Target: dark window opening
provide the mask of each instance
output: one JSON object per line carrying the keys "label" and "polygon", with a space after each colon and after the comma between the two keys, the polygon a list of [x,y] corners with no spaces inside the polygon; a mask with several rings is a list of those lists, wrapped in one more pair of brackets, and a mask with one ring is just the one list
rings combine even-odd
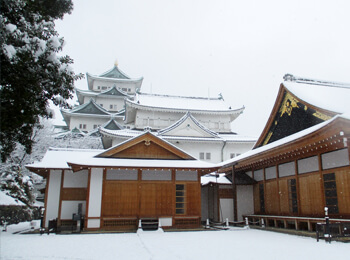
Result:
{"label": "dark window opening", "polygon": [[298,213],[297,193],[296,183],[296,179],[290,179],[289,181],[288,179],[288,184],[289,202],[289,209],[290,213]]}
{"label": "dark window opening", "polygon": [[260,206],[260,211],[261,213],[265,213],[265,208],[264,193],[264,184],[259,184],[259,190]]}
{"label": "dark window opening", "polygon": [[176,214],[185,214],[186,197],[185,190],[185,185],[183,184],[176,184],[176,195],[175,193],[176,201],[175,208]]}
{"label": "dark window opening", "polygon": [[337,192],[335,175],[334,173],[330,173],[328,174],[324,174],[323,177],[324,184],[325,200],[326,205],[324,206],[328,207],[328,213],[331,214],[335,214],[339,213],[338,207]]}

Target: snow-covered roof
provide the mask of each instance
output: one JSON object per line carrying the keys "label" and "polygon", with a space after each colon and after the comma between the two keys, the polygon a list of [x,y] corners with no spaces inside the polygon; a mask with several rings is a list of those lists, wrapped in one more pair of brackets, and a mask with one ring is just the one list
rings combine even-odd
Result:
{"label": "snow-covered roof", "polygon": [[282,83],[289,91],[302,100],[317,107],[321,108],[338,113],[350,113],[350,106],[349,102],[350,98],[350,84],[338,83],[315,80],[305,79],[294,77],[294,80],[287,80]]}
{"label": "snow-covered roof", "polygon": [[119,67],[115,64],[113,67],[113,68],[108,71],[101,74],[100,77],[115,78],[126,79],[130,79],[130,77],[128,76],[118,68]]}
{"label": "snow-covered roof", "polygon": [[89,73],[86,73],[88,85],[88,89],[92,89],[92,84],[94,80],[99,80],[111,82],[126,83],[135,83],[138,88],[142,85],[143,77],[137,78],[131,78],[121,71],[118,66],[115,65],[112,69],[106,72],[99,75],[100,76],[93,75]]}
{"label": "snow-covered roof", "polygon": [[17,206],[25,206],[26,204],[6,194],[5,191],[0,190],[0,205],[4,206],[8,206],[12,205]]}
{"label": "snow-covered roof", "polygon": [[216,98],[195,97],[163,95],[157,94],[137,93],[134,101],[132,100],[126,100],[126,104],[135,107],[147,109],[165,110],[170,111],[176,110],[180,112],[185,112],[189,111],[193,112],[218,113],[216,112],[231,114],[239,114],[243,112],[244,106],[240,108],[232,109],[230,105],[226,103],[222,97]]}
{"label": "snow-covered roof", "polygon": [[285,145],[289,143],[293,143],[293,142],[322,128],[339,118],[343,118],[349,120],[350,120],[350,114],[345,114],[343,115],[337,115],[331,119],[323,122],[311,127],[291,135],[273,142],[269,144],[262,146],[244,153],[234,158],[217,164],[217,166],[221,167],[234,164],[234,163],[253,156],[258,154],[264,152],[268,151],[280,146]]}
{"label": "snow-covered roof", "polygon": [[69,165],[73,165],[97,167],[139,167],[160,168],[158,167],[167,168],[201,168],[205,169],[210,168],[214,168],[215,164],[197,160],[165,160],[133,159],[107,158],[98,158],[94,156],[106,151],[104,150],[73,149],[57,148],[50,148],[40,162],[35,163],[25,166],[31,169],[72,169]]}
{"label": "snow-covered roof", "polygon": [[[238,143],[247,142],[256,143],[256,137],[247,136],[243,135],[235,134],[217,134],[217,137],[204,137],[182,136],[172,136],[160,135],[156,132],[154,132],[155,135],[165,140],[169,141],[176,140],[180,140],[204,142],[233,142]],[[119,138],[126,139],[134,137],[144,132],[141,130],[132,130],[128,129],[116,130],[109,130],[104,128],[100,128],[100,133],[106,136]]]}
{"label": "snow-covered roof", "polygon": [[67,112],[71,113],[90,114],[107,115],[111,115],[111,113],[99,105],[91,98],[89,102],[86,103],[76,107]]}
{"label": "snow-covered roof", "polygon": [[122,96],[120,97],[130,96],[125,92],[115,86],[113,86],[113,87],[107,90],[99,92],[88,90],[86,90],[75,88],[75,91],[80,94],[87,96],[101,96],[105,95],[112,96],[110,95],[117,96]]}
{"label": "snow-covered roof", "polygon": [[226,178],[224,173],[219,174],[215,173],[212,173],[201,176],[201,185],[203,186],[207,185],[211,183],[222,184],[232,184],[232,182],[227,178]]}
{"label": "snow-covered roof", "polygon": [[67,162],[71,160],[85,160],[86,158],[90,158],[104,151],[104,150],[75,149],[63,148],[49,148],[42,160],[26,166],[26,167],[30,168],[47,169],[71,169]]}
{"label": "snow-covered roof", "polygon": [[136,159],[104,158],[87,157],[83,158],[71,159],[67,162],[71,165],[87,166],[96,167],[127,167],[131,168],[135,167],[136,168],[140,167],[149,168],[200,168],[205,169],[210,168],[214,168],[215,166],[214,164],[202,161],[196,160],[173,160],[141,159]]}

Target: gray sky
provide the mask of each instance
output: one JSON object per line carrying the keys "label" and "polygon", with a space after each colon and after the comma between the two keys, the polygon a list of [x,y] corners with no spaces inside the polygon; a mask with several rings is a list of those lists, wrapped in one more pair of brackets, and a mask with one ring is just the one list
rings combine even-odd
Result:
{"label": "gray sky", "polygon": [[[66,15],[62,21],[57,21],[56,28],[66,42],[63,53],[71,56],[74,60],[73,70],[77,73],[89,73],[97,75],[109,70],[117,59],[120,69],[131,77],[145,77],[141,90],[145,92],[191,96],[217,97],[220,92],[233,108],[245,106],[245,111],[232,125],[232,130],[240,134],[252,135],[258,137],[268,119],[284,74],[289,73],[297,76],[350,83],[350,0],[294,0],[290,1],[276,0],[209,0],[98,0],[74,0],[74,9],[72,15]],[[78,88],[87,88],[86,79],[75,83]]]}

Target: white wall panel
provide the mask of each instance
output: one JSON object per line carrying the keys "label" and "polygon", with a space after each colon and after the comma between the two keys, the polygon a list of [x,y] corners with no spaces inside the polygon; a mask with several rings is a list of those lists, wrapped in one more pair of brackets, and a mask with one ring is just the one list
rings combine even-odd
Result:
{"label": "white wall panel", "polygon": [[60,170],[50,170],[49,182],[47,188],[47,192],[48,192],[47,196],[46,209],[46,216],[45,227],[48,227],[48,224],[49,220],[58,218],[59,206],[61,183],[62,171]]}
{"label": "white wall panel", "polygon": [[220,199],[220,221],[226,221],[226,219],[227,217],[229,221],[234,221],[233,212],[233,199],[224,198],[225,199],[221,198],[223,199]]}
{"label": "white wall panel", "polygon": [[241,185],[237,186],[237,209],[238,221],[242,221],[243,219],[242,215],[253,214],[254,214],[254,209],[253,190],[253,185]]}
{"label": "white wall panel", "polygon": [[87,224],[87,228],[100,228],[100,219],[88,219]]}
{"label": "white wall panel", "polygon": [[86,208],[86,202],[84,201],[62,201],[61,210],[61,219],[72,219],[72,215],[78,213],[78,207],[79,203],[82,203],[82,211],[84,215]]}
{"label": "white wall panel", "polygon": [[65,170],[64,172],[64,176],[63,187],[66,188],[87,188],[88,180],[88,170],[84,170],[76,172],[72,172],[71,170]]}
{"label": "white wall panel", "polygon": [[101,213],[102,194],[103,174],[103,169],[101,168],[92,168],[91,171],[90,187],[89,196],[89,200],[88,217],[100,217]]}

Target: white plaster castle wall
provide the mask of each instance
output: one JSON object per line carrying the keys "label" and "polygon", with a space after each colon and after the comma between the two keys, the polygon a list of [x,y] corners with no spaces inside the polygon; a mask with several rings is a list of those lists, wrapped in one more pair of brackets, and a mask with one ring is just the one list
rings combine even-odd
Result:
{"label": "white plaster castle wall", "polygon": [[151,111],[137,110],[135,118],[135,127],[139,129],[143,129],[144,127],[149,126],[153,129],[162,129],[169,126],[179,120],[185,113],[165,113],[157,111]]}
{"label": "white plaster castle wall", "polygon": [[60,170],[50,170],[49,182],[47,186],[47,190],[48,194],[47,195],[46,208],[45,212],[46,216],[45,227],[48,227],[49,220],[55,219],[58,218],[59,204],[60,195],[61,183],[61,179],[62,171]]}
{"label": "white plaster castle wall", "polygon": [[[152,111],[141,110],[137,110],[136,114],[135,123],[136,128],[142,129],[146,126],[150,126],[154,129],[162,129],[167,127],[176,122],[185,115],[185,112],[181,113],[168,112]],[[212,131],[224,133],[225,132],[231,132],[230,117],[228,116],[218,115],[198,114],[192,113],[193,116],[201,123]]]}
{"label": "white plaster castle wall", "polygon": [[[99,168],[92,168],[91,171],[90,187],[89,196],[89,207],[87,211],[88,211],[88,217],[100,217],[101,215],[102,192],[103,176],[103,169]],[[88,228],[99,228],[99,223],[98,226],[97,227],[97,221],[92,221],[88,220]],[[98,224],[99,222],[100,224],[100,220],[98,220]],[[90,222],[90,227],[89,225]]]}
{"label": "white plaster castle wall", "polygon": [[243,221],[243,219],[242,215],[253,214],[254,214],[254,210],[253,191],[253,185],[238,185],[237,188],[237,209],[238,221]]}
{"label": "white plaster castle wall", "polygon": [[230,120],[231,120],[229,115],[221,115],[213,114],[215,115],[202,114],[198,114],[192,113],[193,116],[202,124],[211,130],[216,132],[223,133],[227,133],[231,132],[231,124]]}
{"label": "white plaster castle wall", "polygon": [[[105,91],[108,89],[112,88],[115,84],[117,88],[119,88],[125,92],[129,94],[135,94],[136,88],[136,83],[132,82],[118,82],[102,80],[95,80],[93,84],[93,90],[98,92]],[[103,87],[106,87],[106,89],[103,89]],[[100,89],[97,87],[100,86]]]}
{"label": "white plaster castle wall", "polygon": [[[119,111],[123,109],[124,107],[124,98],[116,98],[96,97],[95,100],[96,103],[101,106],[101,104],[103,108],[109,111]],[[110,105],[114,106],[111,109]]]}
{"label": "white plaster castle wall", "polygon": [[62,201],[61,210],[61,214],[60,218],[65,220],[69,220],[72,219],[73,214],[77,214],[78,212],[78,207],[79,203],[82,203],[82,213],[85,214],[86,208],[86,201]]}
{"label": "white plaster castle wall", "polygon": [[84,170],[76,172],[72,172],[71,170],[65,170],[64,172],[64,176],[63,187],[66,188],[87,188],[88,180],[88,170]]}
{"label": "white plaster castle wall", "polygon": [[[70,122],[70,130],[71,130],[75,128],[79,129],[82,131],[90,131],[94,129],[94,125],[102,125],[110,120],[111,119],[107,117],[105,118],[100,118],[86,117],[82,116],[78,117],[74,116],[75,117],[71,117]],[[80,129],[79,126],[81,124],[86,124],[86,129]]]}
{"label": "white plaster castle wall", "polygon": [[227,142],[227,143],[224,149],[223,157],[223,161],[225,161],[231,159],[231,154],[234,154],[235,156],[235,157],[246,152],[251,150],[253,147],[255,143],[255,141],[250,141],[252,142],[236,142],[238,143]]}

